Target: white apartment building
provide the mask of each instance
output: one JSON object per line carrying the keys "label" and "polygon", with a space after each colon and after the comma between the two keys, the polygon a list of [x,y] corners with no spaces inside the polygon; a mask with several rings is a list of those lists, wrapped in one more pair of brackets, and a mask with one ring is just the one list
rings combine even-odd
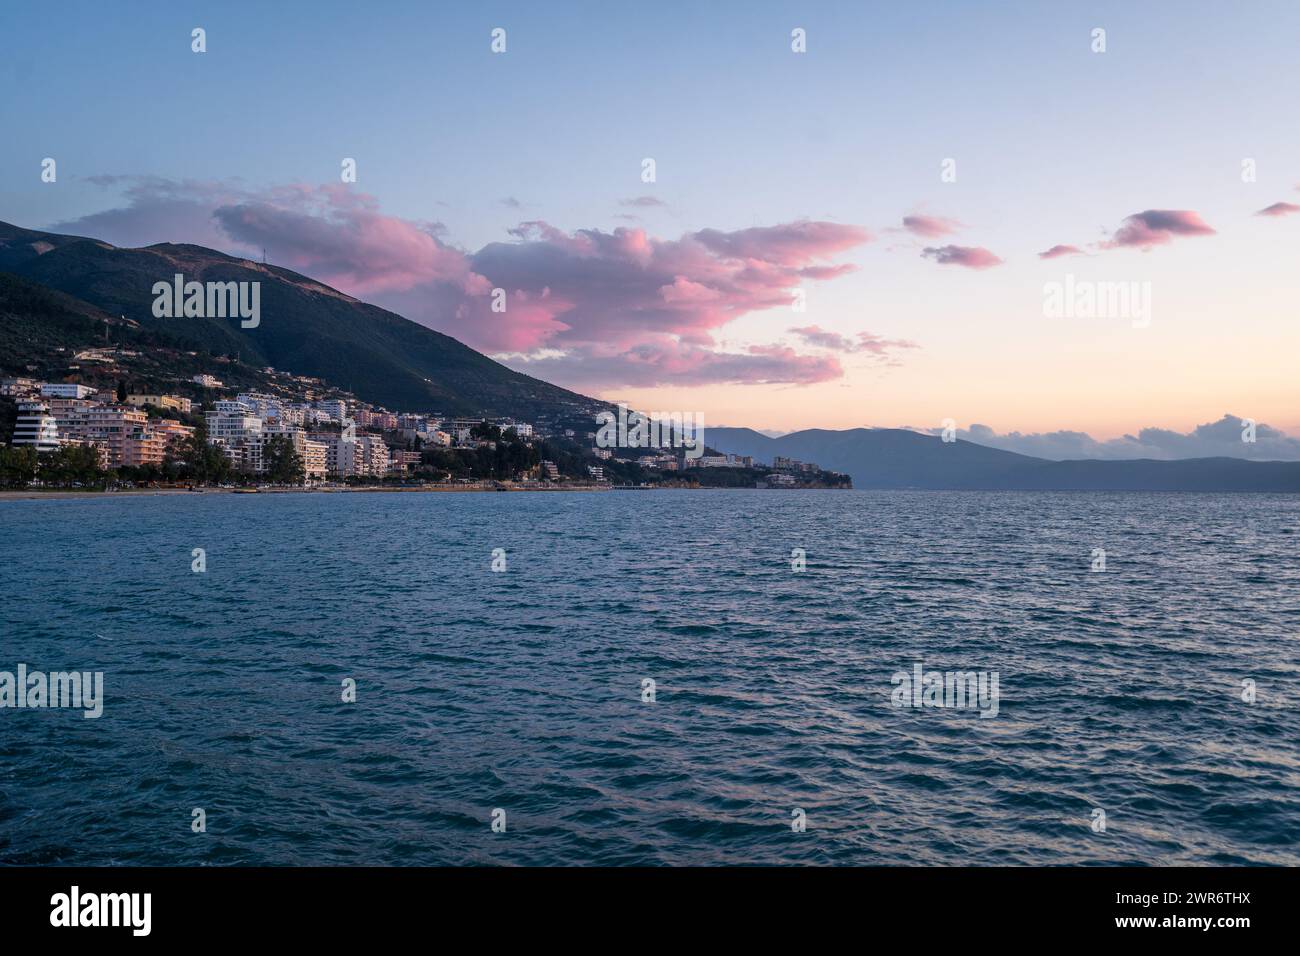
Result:
{"label": "white apartment building", "polygon": [[356,474],[356,444],[354,439],[345,439],[340,433],[328,432],[311,432],[309,438],[323,446],[326,453],[326,474],[332,476],[345,477]]}
{"label": "white apartment building", "polygon": [[386,443],[377,435],[364,435],[348,437],[332,432],[313,432],[310,439],[320,443],[325,450],[325,469],[327,474],[341,477],[358,476],[383,477],[389,469],[390,457]]}
{"label": "white apartment building", "polygon": [[304,427],[306,424],[305,406],[289,404],[280,405],[279,413],[277,419],[281,424],[300,427]]}
{"label": "white apartment building", "polygon": [[252,413],[264,419],[270,418],[280,420],[282,416],[282,406],[281,401],[277,396],[255,392],[244,392],[236,395],[236,401],[248,408]]}
{"label": "white apartment building", "polygon": [[390,457],[388,447],[380,436],[372,435],[362,435],[355,440],[358,447],[358,470],[360,474],[376,477],[382,477],[387,474],[390,463]]}
{"label": "white apartment building", "polygon": [[38,453],[56,450],[60,444],[56,420],[49,412],[48,406],[41,402],[24,402],[19,404],[19,410],[12,441],[13,446],[27,446],[34,447]]}
{"label": "white apartment building", "polygon": [[71,383],[42,383],[40,387],[41,396],[47,398],[65,398],[84,399],[96,393],[96,389],[83,385]]}
{"label": "white apartment building", "polygon": [[341,422],[348,417],[348,406],[346,402],[342,400],[325,400],[317,403],[317,408],[326,413],[332,420]]}
{"label": "white apartment building", "polygon": [[322,442],[310,439],[300,429],[283,427],[265,427],[259,434],[246,436],[238,445],[243,466],[255,474],[263,474],[267,471],[266,450],[269,443],[276,438],[288,438],[304,467],[306,482],[323,480],[327,473],[327,446]]}
{"label": "white apartment building", "polygon": [[242,403],[235,401],[217,401],[214,409],[205,413],[209,443],[230,446],[244,439],[257,436],[263,431],[263,420]]}

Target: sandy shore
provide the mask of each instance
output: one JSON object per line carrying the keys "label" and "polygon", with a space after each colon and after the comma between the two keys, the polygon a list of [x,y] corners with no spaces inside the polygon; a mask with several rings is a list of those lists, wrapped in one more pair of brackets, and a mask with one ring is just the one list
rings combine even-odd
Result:
{"label": "sandy shore", "polygon": [[[45,490],[39,489],[11,490],[0,491],[0,500],[41,500],[82,499],[112,497],[190,494],[186,489],[169,489],[134,489],[111,492],[85,490],[87,491],[60,489]],[[206,493],[231,493],[227,489],[213,489]]]}

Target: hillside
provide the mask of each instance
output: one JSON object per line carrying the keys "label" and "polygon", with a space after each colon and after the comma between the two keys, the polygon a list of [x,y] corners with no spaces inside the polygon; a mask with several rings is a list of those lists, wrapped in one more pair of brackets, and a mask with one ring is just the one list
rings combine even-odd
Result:
{"label": "hillside", "polygon": [[[588,417],[604,404],[509,369],[449,337],[387,311],[362,302],[290,270],[240,259],[198,246],[161,244],[139,249],[121,249],[96,240],[38,232],[0,222],[0,270],[75,298],[99,315],[119,316],[186,349],[239,358],[252,367],[270,366],[290,373],[324,379],[370,402],[405,411],[438,411],[450,414],[508,416],[529,420]],[[214,318],[155,318],[152,311],[154,282],[169,281],[177,272],[194,281],[259,281],[261,285],[261,322],[257,328],[243,329],[237,320]]]}

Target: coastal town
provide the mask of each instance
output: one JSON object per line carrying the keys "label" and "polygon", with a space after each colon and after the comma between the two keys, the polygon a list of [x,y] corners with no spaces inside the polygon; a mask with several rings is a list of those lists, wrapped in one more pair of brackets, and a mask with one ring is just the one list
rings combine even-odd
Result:
{"label": "coastal town", "polygon": [[166,392],[132,390],[125,381],[98,387],[78,381],[43,381],[30,376],[0,379],[0,483],[9,488],[115,488],[206,487],[257,488],[440,487],[518,489],[649,487],[850,487],[849,477],[823,471],[813,464],[780,457],[769,465],[747,456],[686,451],[677,447],[599,447],[595,424],[584,430],[581,421],[535,421],[393,411],[370,404],[315,379],[264,369],[276,391],[233,391],[212,374],[199,374]]}

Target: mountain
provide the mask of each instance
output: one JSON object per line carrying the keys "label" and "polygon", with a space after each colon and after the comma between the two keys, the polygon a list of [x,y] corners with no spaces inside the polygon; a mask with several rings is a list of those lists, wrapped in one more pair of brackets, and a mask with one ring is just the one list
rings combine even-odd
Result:
{"label": "mountain", "polygon": [[[514,371],[447,336],[375,306],[360,301],[291,270],[229,256],[204,247],[165,243],[137,249],[119,248],[94,239],[33,231],[0,222],[0,270],[79,300],[78,308],[123,318],[182,347],[218,355],[237,356],[245,363],[323,379],[370,402],[403,411],[516,417],[526,420],[592,417],[605,404]],[[246,329],[230,318],[158,318],[153,315],[153,285],[160,281],[170,282],[178,272],[191,282],[260,281],[260,325]]]}
{"label": "mountain", "polygon": [[747,428],[708,428],[705,435],[709,447],[771,463],[777,455],[816,463],[823,468],[850,474],[856,488],[972,490],[1087,490],[1300,492],[1300,462],[1264,462],[1227,458],[1207,458],[1172,461],[1140,460],[1107,460],[1051,461],[982,446],[962,440],[946,443],[939,438],[899,429],[803,430],[774,439]]}

